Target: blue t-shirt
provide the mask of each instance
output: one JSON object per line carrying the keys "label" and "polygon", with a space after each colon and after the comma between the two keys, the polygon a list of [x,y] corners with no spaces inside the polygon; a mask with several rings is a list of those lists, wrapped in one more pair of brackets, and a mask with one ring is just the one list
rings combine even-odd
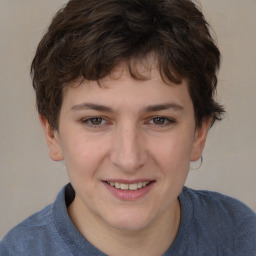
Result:
{"label": "blue t-shirt", "polygon": [[[203,191],[197,191],[184,187],[182,192],[179,197],[181,208],[181,223],[176,238],[164,256],[252,256],[256,256],[256,214],[250,209],[242,203],[237,200],[215,192]],[[0,256],[38,256],[42,255],[59,256],[71,255],[80,256],[105,255],[86,240],[75,227],[71,221],[67,212],[67,208],[74,198],[75,193],[71,185],[69,184],[60,191],[55,202],[42,210],[28,218],[13,229],[6,235],[0,243]]]}

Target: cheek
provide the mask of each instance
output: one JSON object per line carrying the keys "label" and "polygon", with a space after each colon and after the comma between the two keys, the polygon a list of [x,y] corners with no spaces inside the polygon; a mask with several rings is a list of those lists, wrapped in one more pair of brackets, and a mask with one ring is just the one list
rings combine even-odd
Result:
{"label": "cheek", "polygon": [[94,140],[84,138],[80,136],[72,136],[72,140],[68,140],[63,143],[64,153],[64,157],[67,169],[70,175],[76,174],[85,176],[93,174],[97,168],[97,166],[101,161],[104,149],[102,145],[98,143]]}
{"label": "cheek", "polygon": [[174,172],[172,173],[188,171],[190,163],[190,158],[193,142],[192,144],[192,139],[184,136],[176,137],[174,136],[173,138],[169,138],[161,141],[162,142],[155,143],[155,147],[150,147],[152,148],[151,153],[154,160],[160,166],[161,166],[162,171],[169,172],[167,173]]}
{"label": "cheek", "polygon": [[154,143],[153,144],[151,148],[155,155],[157,155],[161,158],[165,159],[169,159],[170,161],[174,161],[177,159],[189,159],[192,151],[193,141],[191,138],[187,138],[184,136],[180,136],[180,138],[174,136],[173,138],[170,137]]}

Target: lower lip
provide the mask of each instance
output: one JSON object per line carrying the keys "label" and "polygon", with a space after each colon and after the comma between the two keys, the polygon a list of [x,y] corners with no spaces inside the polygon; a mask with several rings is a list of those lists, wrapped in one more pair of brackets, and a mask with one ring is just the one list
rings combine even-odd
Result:
{"label": "lower lip", "polygon": [[105,182],[103,182],[103,183],[108,190],[109,191],[110,191],[112,195],[121,200],[131,201],[134,200],[141,198],[147,194],[152,188],[155,182],[152,182],[146,186],[136,190],[126,190],[118,189],[114,187],[111,186]]}

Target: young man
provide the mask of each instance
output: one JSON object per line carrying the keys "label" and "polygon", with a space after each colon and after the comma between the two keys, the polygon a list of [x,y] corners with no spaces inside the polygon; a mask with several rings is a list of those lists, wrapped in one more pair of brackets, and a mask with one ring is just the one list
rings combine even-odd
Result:
{"label": "young man", "polygon": [[32,74],[40,120],[45,132],[51,159],[65,162],[70,182],[59,194],[55,202],[18,225],[1,242],[0,255],[176,255],[255,255],[256,229],[256,217],[254,212],[236,200],[214,192],[196,191],[183,187],[190,167],[190,161],[200,160],[209,128],[216,120],[220,120],[224,111],[222,106],[213,100],[217,83],[216,73],[219,67],[220,54],[210,35],[207,24],[202,14],[190,0],[122,0],[71,0],[64,9],[58,12],[38,47],[32,66]]}

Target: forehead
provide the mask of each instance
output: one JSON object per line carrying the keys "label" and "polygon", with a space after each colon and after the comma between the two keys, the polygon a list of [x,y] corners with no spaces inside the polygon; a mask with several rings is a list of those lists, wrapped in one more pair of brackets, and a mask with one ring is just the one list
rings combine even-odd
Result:
{"label": "forehead", "polygon": [[[133,80],[133,83],[139,84],[143,84],[143,82],[152,81],[158,82],[160,84],[168,86],[176,86],[179,84],[166,80],[160,72],[158,64],[153,55],[150,55],[140,60],[136,59],[132,59],[128,61],[123,61],[116,65],[110,73],[106,76],[100,79],[96,80],[88,80],[82,77],[77,78],[75,81],[71,82],[64,87],[64,95],[71,88],[75,88],[81,85],[88,85],[97,84],[101,88],[108,88],[117,81],[125,83],[126,82],[132,82],[129,80]],[[181,79],[180,84],[187,84],[186,79]]]}
{"label": "forehead", "polygon": [[146,60],[141,61],[123,62],[116,66],[109,75],[99,80],[99,84],[104,86],[104,84],[107,85],[109,81],[118,80],[122,81],[131,79],[132,78],[136,81],[158,80],[164,82],[162,79],[157,66],[156,63],[150,61],[146,59]]}
{"label": "forehead", "polygon": [[[131,58],[128,60],[124,60],[120,62],[112,69],[110,73],[104,77],[97,80],[98,85],[101,87],[107,87],[109,81],[119,80],[122,81],[132,77],[136,81],[156,80],[161,81],[167,85],[174,86],[183,82],[187,83],[186,79],[183,79],[179,77],[172,72],[175,77],[176,81],[175,82],[168,80],[167,76],[161,68],[159,68],[158,59],[156,54],[151,53],[140,59],[136,58]],[[64,89],[71,87],[76,87],[84,82],[91,83],[92,81],[82,77],[78,77],[75,81],[68,83],[64,88]]]}
{"label": "forehead", "polygon": [[[136,80],[146,80],[162,78],[163,82],[169,85],[180,84],[183,80],[181,76],[177,73],[173,71],[172,67],[167,66],[162,63],[157,53],[151,52],[147,54],[140,57],[138,56],[132,56],[126,59],[119,61],[110,71],[105,77],[98,77],[97,81],[102,85],[104,81],[112,79],[112,80],[126,78],[124,77],[130,76]],[[78,77],[75,81],[66,85],[77,85],[78,83],[82,83],[83,80],[87,80],[87,77]],[[96,76],[101,74],[100,71]],[[91,81],[90,77],[88,81]]]}
{"label": "forehead", "polygon": [[143,109],[153,109],[148,107],[161,104],[170,105],[192,107],[192,103],[188,91],[187,82],[185,79],[178,85],[173,83],[167,84],[164,82],[156,66],[151,65],[137,65],[136,70],[144,78],[138,79],[134,79],[131,75],[129,67],[126,63],[122,63],[113,70],[111,74],[98,81],[89,81],[81,78],[80,81],[76,81],[67,86],[65,90],[63,101],[64,108],[75,109],[84,109],[79,106],[86,106],[86,108],[95,104],[108,107],[116,111],[119,109],[125,109],[131,111],[140,111]]}

